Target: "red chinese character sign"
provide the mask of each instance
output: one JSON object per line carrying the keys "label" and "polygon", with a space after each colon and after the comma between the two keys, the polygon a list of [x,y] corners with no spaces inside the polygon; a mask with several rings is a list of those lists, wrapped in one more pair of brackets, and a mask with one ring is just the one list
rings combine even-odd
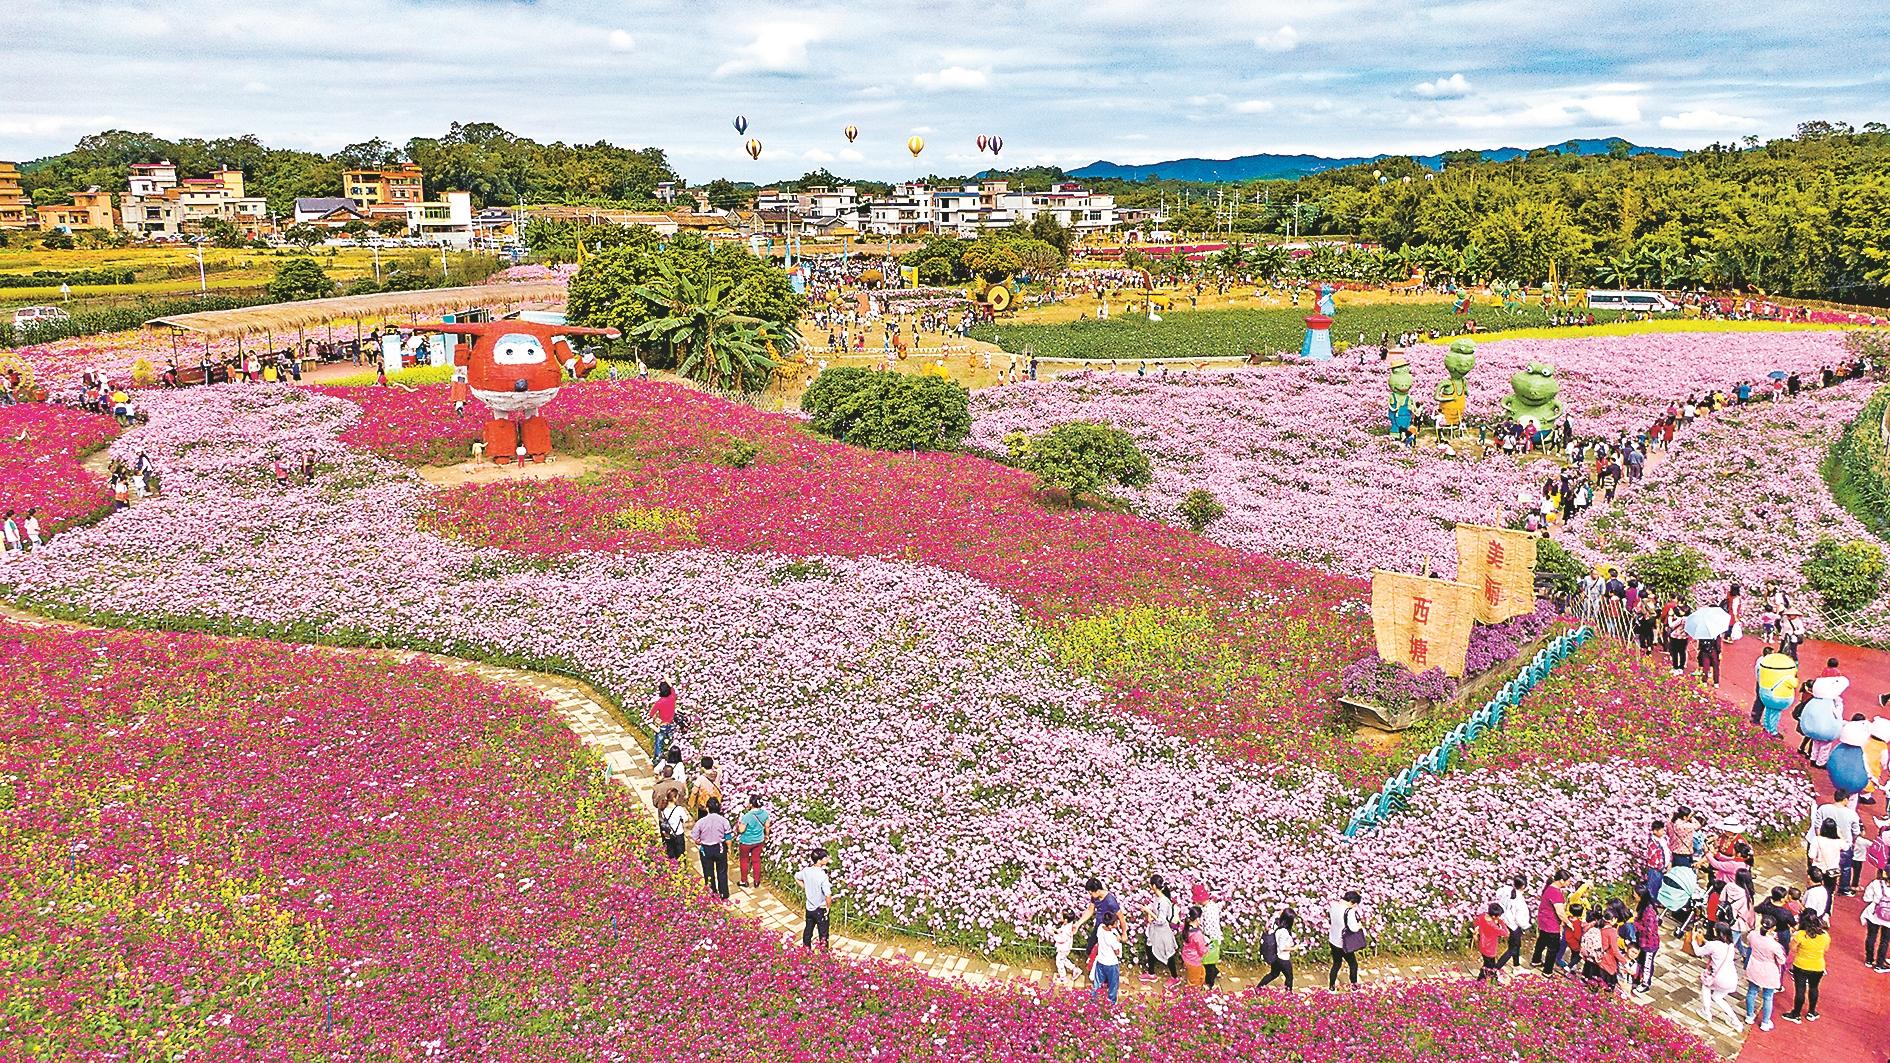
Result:
{"label": "red chinese character sign", "polygon": [[412,325],[413,331],[452,334],[471,338],[473,342],[456,347],[454,364],[465,368],[470,391],[491,413],[482,435],[487,453],[497,464],[526,459],[542,463],[550,452],[550,432],[540,409],[555,397],[566,373],[577,380],[596,365],[595,357],[574,351],[567,336],[619,336],[618,330],[542,324],[520,319],[475,323],[433,323]]}
{"label": "red chinese character sign", "polygon": [[1487,624],[1496,624],[1536,609],[1534,582],[1537,539],[1528,532],[1470,524],[1458,524],[1455,529],[1458,557],[1458,580],[1477,588],[1475,620]]}
{"label": "red chinese character sign", "polygon": [[1372,572],[1372,614],[1378,653],[1384,660],[1399,663],[1418,673],[1437,667],[1452,677],[1463,675],[1470,633],[1476,617],[1479,588],[1475,585],[1387,571]]}

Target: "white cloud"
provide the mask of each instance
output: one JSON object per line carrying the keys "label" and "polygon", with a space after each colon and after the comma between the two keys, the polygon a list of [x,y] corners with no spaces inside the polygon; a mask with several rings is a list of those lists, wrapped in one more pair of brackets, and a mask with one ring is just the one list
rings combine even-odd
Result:
{"label": "white cloud", "polygon": [[838,155],[839,161],[857,162],[865,160],[864,154],[857,149],[849,147],[841,150]]}
{"label": "white cloud", "polygon": [[801,158],[806,161],[823,163],[834,161],[836,156],[822,149],[815,148],[806,150],[801,153]]}
{"label": "white cloud", "polygon": [[988,71],[960,66],[950,66],[934,72],[924,72],[914,76],[913,81],[919,87],[930,90],[980,89],[989,85]]}
{"label": "white cloud", "polygon": [[1721,112],[1707,108],[1699,108],[1661,117],[1657,124],[1661,129],[1688,131],[1739,131],[1755,128],[1758,123],[1751,118]]}
{"label": "white cloud", "polygon": [[1632,97],[1612,96],[1592,96],[1540,102],[1517,110],[1502,112],[1476,112],[1444,115],[1441,120],[1444,124],[1471,129],[1557,129],[1601,125],[1618,126],[1640,123],[1642,115],[1638,100]]}
{"label": "white cloud", "polygon": [[1469,95],[1471,91],[1471,83],[1460,72],[1447,77],[1429,81],[1421,82],[1414,86],[1414,91],[1420,96],[1433,99],[1456,99]]}
{"label": "white cloud", "polygon": [[245,83],[242,87],[243,91],[247,93],[257,94],[269,92],[271,87],[266,83],[258,80],[252,80]]}
{"label": "white cloud", "polygon": [[1150,139],[1147,133],[1130,133],[1119,135],[1116,139],[1124,141],[1142,141]]}
{"label": "white cloud", "polygon": [[736,50],[735,56],[719,65],[713,73],[716,78],[748,73],[790,73],[806,69],[808,65],[808,46],[821,38],[821,29],[805,23],[780,22],[756,25],[754,40]]}
{"label": "white cloud", "polygon": [[910,132],[914,134],[927,135],[934,133],[935,131],[933,127],[925,125],[911,127]]}
{"label": "white cloud", "polygon": [[1274,105],[1271,101],[1258,99],[1250,99],[1234,104],[1232,108],[1236,113],[1249,114],[1254,114],[1270,112],[1274,109]]}
{"label": "white cloud", "polygon": [[1298,45],[1299,33],[1290,25],[1284,25],[1275,31],[1256,36],[1255,41],[1256,46],[1265,51],[1274,52],[1284,52],[1293,50]]}
{"label": "white cloud", "polygon": [[614,51],[625,52],[633,50],[636,44],[635,39],[629,32],[620,29],[610,31],[607,38],[608,47]]}

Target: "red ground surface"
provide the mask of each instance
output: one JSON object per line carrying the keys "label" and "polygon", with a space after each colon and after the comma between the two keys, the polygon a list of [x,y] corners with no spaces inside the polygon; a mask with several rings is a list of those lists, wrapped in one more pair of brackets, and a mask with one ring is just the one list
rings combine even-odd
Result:
{"label": "red ground surface", "polygon": [[[1790,979],[1775,1004],[1775,1030],[1769,1033],[1751,1032],[1737,1060],[1742,1063],[1881,1063],[1890,1058],[1890,975],[1873,972],[1862,963],[1864,930],[1859,920],[1862,905],[1858,897],[1838,897],[1832,919],[1833,943],[1827,955],[1829,968],[1821,987],[1820,1022],[1792,1024],[1781,1017],[1789,1009]],[[1812,677],[1820,673],[1827,658],[1837,657],[1841,672],[1852,680],[1845,698],[1847,713],[1875,714],[1877,694],[1890,691],[1890,653],[1811,641],[1800,650],[1801,668]],[[1747,637],[1724,648],[1720,694],[1737,705],[1750,706],[1754,696],[1754,666],[1762,645],[1757,638]],[[1868,833],[1877,833],[1873,817],[1887,815],[1881,794],[1876,805],[1860,806]],[[1799,740],[1788,713],[1781,722],[1785,742],[1795,749]],[[1828,776],[1822,769],[1810,771],[1822,797],[1832,792]]]}

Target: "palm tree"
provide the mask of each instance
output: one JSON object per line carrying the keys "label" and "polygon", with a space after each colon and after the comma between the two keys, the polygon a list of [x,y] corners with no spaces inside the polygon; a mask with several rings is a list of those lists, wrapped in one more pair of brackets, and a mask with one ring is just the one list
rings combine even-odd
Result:
{"label": "palm tree", "polygon": [[1603,282],[1617,289],[1630,287],[1633,283],[1636,272],[1634,265],[1625,257],[1618,256],[1613,258],[1603,260],[1598,267],[1598,275]]}
{"label": "palm tree", "polygon": [[632,292],[649,304],[655,316],[634,328],[630,334],[639,338],[664,341],[675,355],[679,374],[711,388],[747,393],[759,392],[769,384],[778,363],[777,356],[799,347],[798,331],[755,317],[734,312],[730,280],[714,276],[707,262],[688,272],[671,258],[658,263],[658,276],[650,283],[633,287]]}
{"label": "palm tree", "polygon": [[1466,244],[1458,254],[1452,271],[1454,279],[1461,284],[1474,285],[1486,277],[1490,268],[1486,258],[1475,244]]}

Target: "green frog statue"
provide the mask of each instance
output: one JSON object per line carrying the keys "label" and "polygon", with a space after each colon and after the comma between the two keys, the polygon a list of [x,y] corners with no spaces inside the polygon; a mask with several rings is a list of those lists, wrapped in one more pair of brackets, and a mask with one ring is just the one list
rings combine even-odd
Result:
{"label": "green frog statue", "polygon": [[1388,419],[1391,434],[1395,437],[1400,436],[1412,426],[1413,412],[1410,401],[1410,394],[1415,382],[1408,360],[1403,355],[1396,355],[1390,360],[1388,384],[1390,392]]}
{"label": "green frog statue", "polygon": [[1512,395],[1504,399],[1503,406],[1508,416],[1516,423],[1534,422],[1539,429],[1547,430],[1563,416],[1565,405],[1558,397],[1559,381],[1554,378],[1554,367],[1545,363],[1533,362],[1524,370],[1511,377]]}
{"label": "green frog statue", "polygon": [[1445,367],[1449,376],[1434,389],[1439,411],[1437,417],[1439,426],[1457,426],[1463,423],[1468,398],[1467,375],[1475,367],[1475,346],[1468,339],[1459,339],[1452,343],[1445,357]]}

